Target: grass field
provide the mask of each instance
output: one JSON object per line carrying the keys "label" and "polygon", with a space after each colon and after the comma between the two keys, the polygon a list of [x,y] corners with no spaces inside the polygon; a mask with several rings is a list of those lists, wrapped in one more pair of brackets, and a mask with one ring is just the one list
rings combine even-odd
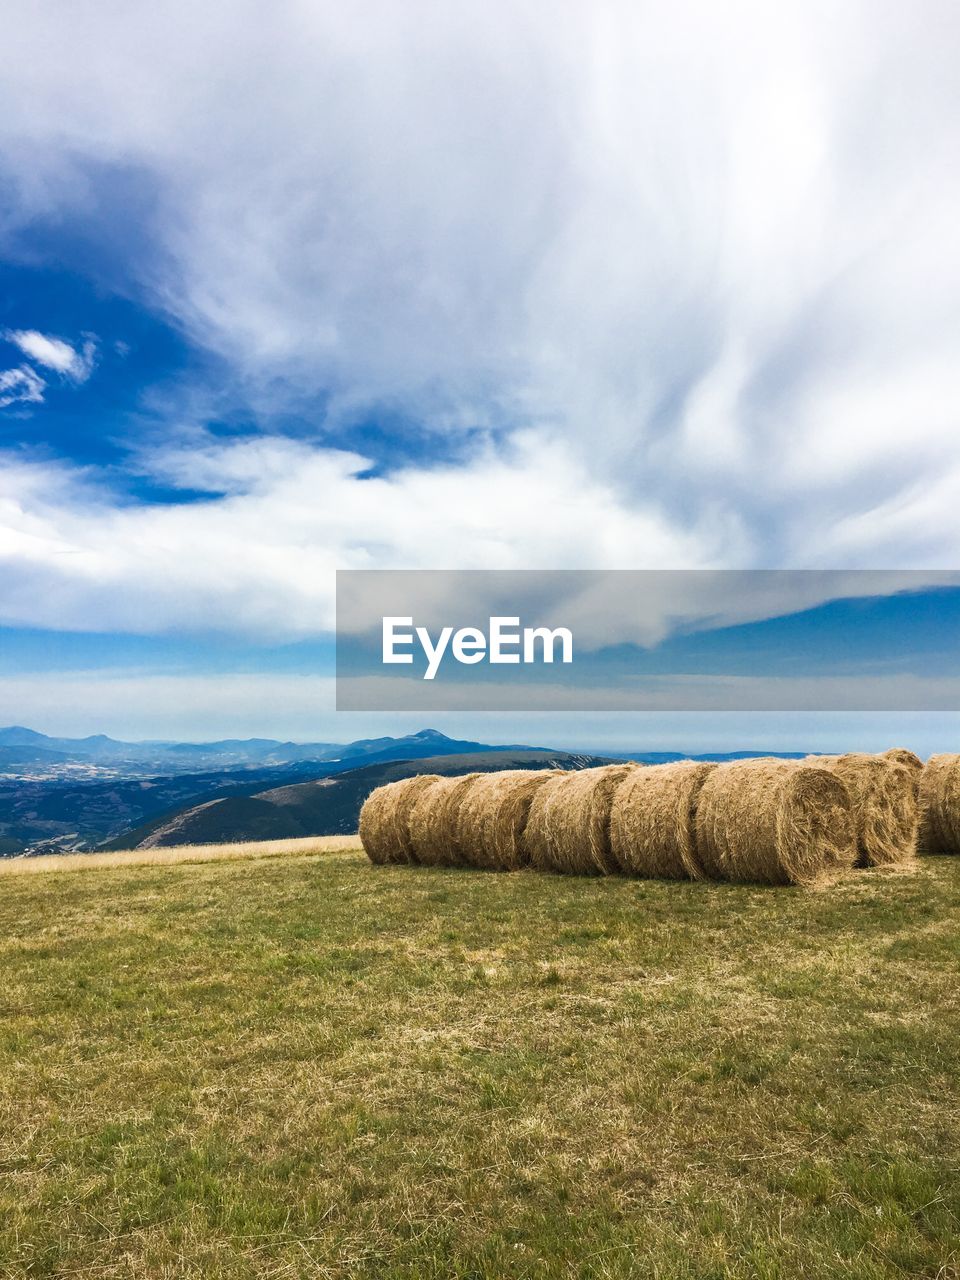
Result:
{"label": "grass field", "polygon": [[106,868],[257,859],[276,857],[308,856],[345,849],[357,849],[356,836],[323,836],[270,841],[198,845],[187,845],[108,852],[37,856],[0,859],[0,876],[33,873],[98,870]]}
{"label": "grass field", "polygon": [[960,1276],[960,859],[925,859],[914,876],[859,873],[829,892],[371,867],[358,850],[300,854],[5,875],[0,886],[0,1277],[406,1277],[410,1280],[611,1277],[675,1280],[949,1277]]}

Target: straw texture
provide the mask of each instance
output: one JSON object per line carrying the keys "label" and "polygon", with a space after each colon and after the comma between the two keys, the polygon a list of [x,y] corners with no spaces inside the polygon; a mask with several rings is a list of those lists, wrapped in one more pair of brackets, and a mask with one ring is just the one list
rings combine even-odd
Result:
{"label": "straw texture", "polygon": [[716,764],[682,761],[633,770],[621,782],[614,796],[610,826],[611,855],[619,869],[626,873],[645,877],[679,879],[705,879],[705,873],[695,850],[695,816],[701,788]]}
{"label": "straw texture", "polygon": [[960,754],[938,754],[931,757],[924,767],[920,782],[921,832],[920,841],[921,852],[930,854],[945,853],[960,854]]}
{"label": "straw texture", "polygon": [[843,755],[809,757],[808,763],[828,769],[846,785],[852,803],[857,835],[857,864],[861,866],[891,866],[908,864],[916,857],[919,821],[918,778],[915,770],[895,759],[891,753],[877,756],[864,753],[848,753]]}
{"label": "straw texture", "polygon": [[708,775],[700,791],[695,820],[696,856],[706,875],[723,880],[814,886],[822,885],[853,864],[857,853],[851,800],[844,784],[827,769],[793,762],[763,758],[721,764]]}
{"label": "straw texture", "polygon": [[540,870],[576,874],[608,874],[619,869],[610,849],[610,819],[614,793],[625,777],[639,768],[635,765],[626,764],[587,769],[558,776],[539,789],[532,802],[525,834],[525,841],[531,865]]}
{"label": "straw texture", "polygon": [[464,858],[459,839],[459,811],[463,799],[477,778],[484,776],[477,772],[453,777],[438,777],[418,794],[410,814],[409,828],[414,860],[421,864],[429,866],[454,866],[463,864]]}
{"label": "straw texture", "polygon": [[432,775],[418,775],[379,787],[368,796],[361,809],[359,823],[359,835],[364,848],[371,861],[378,864],[407,863],[415,860],[409,824],[410,815],[418,798],[438,777]]}
{"label": "straw texture", "polygon": [[515,870],[528,864],[528,856],[523,838],[532,801],[538,790],[557,774],[551,770],[535,771],[507,770],[482,775],[476,779],[463,796],[457,815],[456,834],[458,848],[466,865],[493,870]]}

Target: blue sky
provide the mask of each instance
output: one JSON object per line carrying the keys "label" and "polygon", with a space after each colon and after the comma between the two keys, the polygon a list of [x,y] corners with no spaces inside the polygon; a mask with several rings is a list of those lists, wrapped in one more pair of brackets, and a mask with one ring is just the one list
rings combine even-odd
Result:
{"label": "blue sky", "polygon": [[[953,164],[960,128],[960,17],[941,0],[881,13],[868,4],[748,3],[722,14],[707,3],[582,6],[559,31],[540,3],[372,5],[359,14],[334,4],[258,6],[172,2],[161,11],[138,3],[26,7],[6,35],[0,123],[0,717],[51,730],[216,738],[226,731],[323,738],[354,735],[332,712],[333,573],[338,568],[953,568],[960,534],[960,187]],[[902,624],[930,671],[942,664],[956,616],[931,596],[914,604]],[[828,610],[790,627],[813,627],[821,652],[843,644],[843,618]],[[554,723],[556,739],[624,729],[567,718]],[[956,745],[951,724],[929,721],[930,748]],[[752,634],[742,630],[710,650],[745,653]],[[764,742],[795,730],[757,722]],[[694,729],[715,746],[720,720]],[[401,717],[377,727],[421,728]]]}

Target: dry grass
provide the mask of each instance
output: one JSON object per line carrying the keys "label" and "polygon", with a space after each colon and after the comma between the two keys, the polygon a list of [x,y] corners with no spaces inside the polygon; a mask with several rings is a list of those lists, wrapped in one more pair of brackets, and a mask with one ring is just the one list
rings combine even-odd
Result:
{"label": "dry grass", "polygon": [[925,858],[911,875],[853,870],[828,895],[732,884],[491,874],[370,864],[359,849],[322,856],[105,869],[95,876],[13,876],[0,895],[0,1275],[7,1280],[781,1280],[956,1280],[960,1259],[960,992],[960,858]]}
{"label": "dry grass", "polygon": [[524,838],[531,865],[539,870],[573,874],[608,874],[617,870],[610,848],[610,814],[616,788],[638,766],[627,764],[588,769],[556,777],[538,790],[531,805]]}
{"label": "dry grass", "polygon": [[359,848],[359,837],[355,835],[334,835],[271,841],[183,846],[97,853],[86,853],[0,859],[0,876],[40,873],[59,873],[110,868],[156,866],[184,863],[195,863],[303,856]]}
{"label": "dry grass", "polygon": [[724,880],[818,887],[854,863],[857,854],[852,804],[846,786],[827,769],[775,759],[760,758],[719,765],[705,780],[698,799],[695,827],[697,857],[709,877]]}
{"label": "dry grass", "polygon": [[682,761],[631,771],[616,790],[611,814],[610,835],[612,855],[617,865],[626,873],[648,877],[674,879],[705,879],[705,874],[695,849],[695,820],[697,801],[703,784],[716,764]]}
{"label": "dry grass", "polygon": [[908,749],[900,747],[894,747],[882,753],[882,758],[889,759],[905,766],[918,775],[920,774],[924,766],[922,759],[914,752]]}
{"label": "dry grass", "polygon": [[529,858],[524,839],[524,834],[532,801],[539,788],[557,776],[557,771],[548,770],[538,771],[508,770],[483,775],[475,781],[465,793],[455,818],[456,839],[467,865],[490,870],[512,871],[528,864]]}
{"label": "dry grass", "polygon": [[910,763],[904,763],[901,748],[881,756],[859,753],[809,757],[808,763],[828,769],[845,784],[852,802],[857,836],[858,864],[862,866],[889,866],[909,863],[916,855],[919,817],[918,796],[918,774]]}
{"label": "dry grass", "polygon": [[439,778],[434,774],[420,774],[381,786],[372,791],[363,804],[359,817],[359,836],[363,847],[374,864],[397,864],[415,861],[410,824],[411,815],[418,800]]}
{"label": "dry grass", "polygon": [[452,777],[438,777],[418,795],[408,820],[414,860],[418,863],[427,866],[449,866],[462,865],[464,860],[459,838],[459,816],[462,803],[474,782],[481,774],[476,772]]}
{"label": "dry grass", "polygon": [[920,840],[921,849],[926,853],[960,853],[960,755],[943,753],[932,756],[924,768],[920,781],[920,800],[922,824]]}
{"label": "dry grass", "polygon": [[363,848],[372,863],[382,865],[403,861],[402,850],[398,848],[392,840],[385,816],[389,798],[388,788],[384,786],[376,789],[369,794],[362,805],[359,816],[359,836]]}

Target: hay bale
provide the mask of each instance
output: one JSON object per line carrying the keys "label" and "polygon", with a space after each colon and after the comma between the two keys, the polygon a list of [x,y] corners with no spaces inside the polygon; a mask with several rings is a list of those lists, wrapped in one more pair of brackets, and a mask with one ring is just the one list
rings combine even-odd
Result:
{"label": "hay bale", "polygon": [[881,757],[902,765],[911,773],[914,789],[918,812],[918,833],[921,819],[920,800],[920,787],[924,766],[922,759],[916,753],[904,748],[892,748],[882,753]]}
{"label": "hay bale", "polygon": [[378,864],[414,862],[409,820],[412,810],[421,793],[437,779],[437,775],[429,774],[410,777],[377,788],[368,796],[362,807],[359,822],[359,835],[364,848],[371,861]]}
{"label": "hay bale", "polygon": [[705,879],[705,873],[697,857],[695,845],[695,816],[700,791],[707,777],[717,765],[692,761],[682,761],[632,770],[621,782],[616,791],[611,812],[610,841],[613,859],[622,871],[638,876],[674,879]]}
{"label": "hay bale", "polygon": [[960,854],[960,755],[944,753],[931,756],[924,767],[920,781],[920,799],[921,821],[920,848],[923,853]]}
{"label": "hay bale", "polygon": [[807,762],[828,769],[845,784],[852,802],[857,835],[858,866],[906,865],[915,857],[919,822],[918,781],[915,771],[886,754],[878,756],[861,753],[848,753],[843,755],[809,757]]}
{"label": "hay bale", "polygon": [[464,797],[480,774],[475,772],[464,775],[437,778],[418,794],[409,818],[409,828],[414,858],[419,864],[431,866],[450,866],[463,865],[463,856],[459,843],[457,827],[460,806]]}
{"label": "hay bale", "polygon": [[540,787],[556,776],[557,770],[505,770],[478,776],[462,797],[456,817],[456,838],[458,849],[466,865],[493,870],[514,870],[529,863],[523,836],[532,800]]}
{"label": "hay bale", "polygon": [[922,772],[924,765],[922,759],[910,749],[895,747],[882,753],[882,758],[892,760],[907,767],[918,775]]}
{"label": "hay bale", "polygon": [[707,876],[721,880],[814,886],[824,883],[856,861],[856,844],[852,805],[845,784],[828,769],[791,761],[763,758],[736,761],[718,765],[706,778],[700,790],[695,817],[695,847],[697,860]]}
{"label": "hay bale", "polygon": [[610,845],[610,817],[614,794],[627,775],[639,767],[631,763],[587,769],[557,776],[538,791],[533,801],[524,837],[531,865],[539,870],[575,874],[602,874],[616,872],[619,868],[612,855]]}
{"label": "hay bale", "polygon": [[359,819],[359,836],[364,849],[371,861],[378,865],[401,861],[400,852],[392,843],[389,830],[384,819],[384,815],[389,802],[388,787],[384,786],[375,789],[368,795],[361,808]]}

